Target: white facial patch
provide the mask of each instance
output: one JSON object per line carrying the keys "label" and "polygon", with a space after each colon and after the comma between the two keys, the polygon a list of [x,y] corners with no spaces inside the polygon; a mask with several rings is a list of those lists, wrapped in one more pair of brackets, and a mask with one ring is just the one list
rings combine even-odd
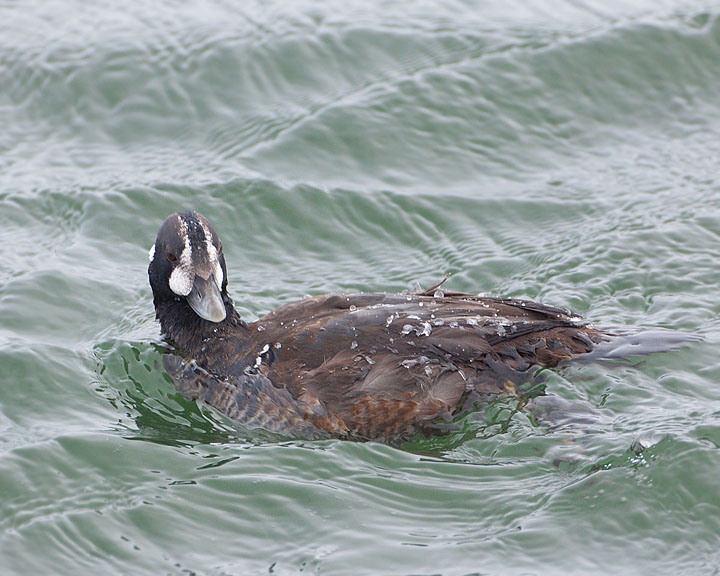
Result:
{"label": "white facial patch", "polygon": [[224,278],[223,271],[219,261],[216,264],[214,274],[215,279],[218,287],[222,289],[222,285]]}
{"label": "white facial patch", "polygon": [[153,244],[150,248],[148,253],[149,259],[150,263],[151,262],[154,260],[155,250],[155,244]]}
{"label": "white facial patch", "polygon": [[223,271],[218,259],[218,253],[212,241],[212,235],[210,231],[207,227],[204,222],[200,222],[205,236],[206,243],[206,247],[208,254],[210,263],[214,263],[214,270],[213,274],[218,287],[222,287],[223,277]]}
{"label": "white facial patch", "polygon": [[169,288],[176,294],[182,296],[186,296],[191,292],[194,281],[194,273],[192,270],[192,249],[189,237],[187,231],[187,225],[182,218],[179,218],[179,233],[184,243],[184,247],[175,268],[172,272],[169,281]]}
{"label": "white facial patch", "polygon": [[176,294],[182,296],[187,296],[192,290],[194,279],[194,275],[190,274],[185,270],[179,267],[178,266],[171,274],[169,281],[170,289]]}

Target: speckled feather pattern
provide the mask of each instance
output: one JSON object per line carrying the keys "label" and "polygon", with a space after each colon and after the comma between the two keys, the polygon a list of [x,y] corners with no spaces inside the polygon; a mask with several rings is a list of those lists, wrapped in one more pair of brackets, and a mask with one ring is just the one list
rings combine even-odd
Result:
{"label": "speckled feather pattern", "polygon": [[553,366],[591,351],[603,335],[564,310],[527,301],[448,294],[438,297],[427,295],[389,295],[380,293],[319,296],[282,307],[254,323],[245,326],[234,311],[220,326],[193,317],[192,311],[182,311],[183,302],[175,302],[171,313],[159,313],[164,328],[186,355],[166,360],[166,368],[182,393],[203,401],[245,425],[295,437],[317,438],[330,436],[401,441],[419,431],[431,431],[470,405],[468,398],[486,398],[516,392],[538,366]]}

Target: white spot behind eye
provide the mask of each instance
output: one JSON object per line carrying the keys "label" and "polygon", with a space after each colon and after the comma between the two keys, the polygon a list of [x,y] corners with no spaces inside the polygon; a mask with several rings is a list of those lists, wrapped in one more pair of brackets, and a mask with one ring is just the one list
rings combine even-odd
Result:
{"label": "white spot behind eye", "polygon": [[151,262],[154,260],[155,250],[155,244],[153,244],[150,248],[148,253],[149,259],[150,263]]}
{"label": "white spot behind eye", "polygon": [[183,250],[175,268],[172,272],[169,281],[170,288],[176,295],[186,296],[191,292],[194,281],[194,274],[192,270],[192,249],[189,237],[187,231],[187,225],[185,221],[179,217],[179,232],[184,244]]}
{"label": "white spot behind eye", "polygon": [[212,235],[207,227],[204,222],[200,222],[201,226],[203,230],[206,242],[206,247],[209,255],[211,259],[217,258],[217,251],[212,241]]}
{"label": "white spot behind eye", "polygon": [[215,265],[214,271],[213,273],[218,287],[221,287],[224,279],[223,271],[218,259],[218,251],[214,245],[211,232],[204,222],[201,222],[201,226],[203,230],[206,242],[206,247],[208,254],[209,261]]}

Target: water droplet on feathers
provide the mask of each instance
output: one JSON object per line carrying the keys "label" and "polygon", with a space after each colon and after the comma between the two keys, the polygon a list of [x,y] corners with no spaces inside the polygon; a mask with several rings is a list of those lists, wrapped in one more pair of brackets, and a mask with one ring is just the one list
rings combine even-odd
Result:
{"label": "water droplet on feathers", "polygon": [[431,334],[432,330],[431,326],[429,322],[424,322],[421,327],[417,328],[415,333],[419,336],[428,336]]}
{"label": "water droplet on feathers", "polygon": [[416,326],[409,324],[405,324],[401,332],[402,335],[406,335],[413,331],[414,331],[417,336],[428,336],[432,333],[432,328],[429,322],[424,322],[418,326]]}
{"label": "water droplet on feathers", "polygon": [[410,368],[417,365],[423,365],[429,363],[429,358],[423,355],[413,359],[408,359],[401,362],[402,366],[409,369]]}

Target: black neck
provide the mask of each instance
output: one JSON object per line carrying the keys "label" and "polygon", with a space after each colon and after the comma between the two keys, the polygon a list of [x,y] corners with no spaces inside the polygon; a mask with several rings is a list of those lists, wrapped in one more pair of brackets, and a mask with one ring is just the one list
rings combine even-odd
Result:
{"label": "black neck", "polygon": [[237,330],[245,331],[247,324],[242,320],[229,299],[225,299],[226,317],[222,322],[217,323],[202,319],[193,310],[184,298],[179,298],[161,303],[156,306],[156,316],[160,322],[163,334],[179,348],[199,360],[212,346],[208,346],[208,343],[219,342],[231,332],[237,337]]}

